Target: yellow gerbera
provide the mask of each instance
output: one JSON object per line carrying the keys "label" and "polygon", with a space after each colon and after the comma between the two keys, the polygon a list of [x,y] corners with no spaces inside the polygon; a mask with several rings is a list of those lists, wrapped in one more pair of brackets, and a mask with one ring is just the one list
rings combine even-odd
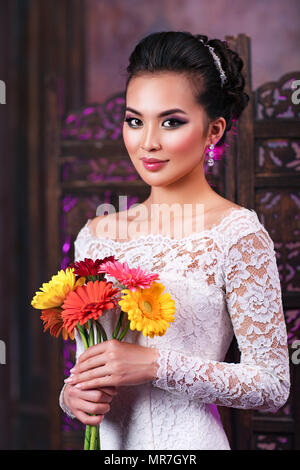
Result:
{"label": "yellow gerbera", "polygon": [[31,304],[34,308],[41,310],[52,308],[60,307],[64,302],[67,295],[70,291],[74,291],[78,286],[82,286],[85,282],[86,278],[85,277],[81,277],[76,280],[74,272],[74,268],[68,268],[65,270],[60,270],[57,274],[52,276],[51,280],[47,283],[43,283],[42,287],[40,288],[41,292],[37,292],[32,301]]}
{"label": "yellow gerbera", "polygon": [[174,322],[175,304],[169,293],[162,294],[164,287],[160,282],[153,282],[151,286],[145,289],[137,288],[137,291],[133,291],[128,289],[123,289],[121,292],[125,294],[119,302],[118,302],[124,312],[127,312],[131,330],[135,330],[142,331],[143,335],[153,337],[155,334],[161,336],[165,334],[167,327],[169,327],[169,322]]}

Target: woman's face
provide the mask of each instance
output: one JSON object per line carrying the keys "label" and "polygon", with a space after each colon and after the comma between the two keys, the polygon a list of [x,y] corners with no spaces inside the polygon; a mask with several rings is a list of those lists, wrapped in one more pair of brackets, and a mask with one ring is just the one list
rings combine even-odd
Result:
{"label": "woman's face", "polygon": [[[205,134],[206,115],[204,110],[195,100],[190,82],[183,74],[169,72],[162,72],[132,78],[128,85],[126,99],[125,121],[123,127],[123,137],[126,148],[134,166],[142,179],[151,186],[165,186],[187,175],[197,168],[201,167],[203,172],[203,164],[206,147],[211,143]],[[142,159],[143,157],[160,159],[169,161],[156,171],[145,168]]]}

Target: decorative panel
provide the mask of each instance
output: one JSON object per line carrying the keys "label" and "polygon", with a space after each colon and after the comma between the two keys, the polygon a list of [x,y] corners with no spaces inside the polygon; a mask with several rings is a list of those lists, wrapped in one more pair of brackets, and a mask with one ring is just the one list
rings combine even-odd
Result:
{"label": "decorative panel", "polygon": [[293,119],[300,118],[300,108],[295,99],[291,99],[295,90],[292,86],[293,82],[300,79],[300,73],[298,71],[286,74],[277,81],[266,83],[258,88],[255,93],[256,106],[255,119],[261,120],[276,119]]}
{"label": "decorative panel", "polygon": [[285,405],[275,413],[269,413],[258,411],[253,412],[252,419],[253,430],[252,445],[254,449],[271,450],[286,450],[295,449],[299,443],[299,419],[300,415],[299,404],[299,365],[294,361],[293,357],[295,343],[300,337],[300,178],[299,174],[300,168],[300,105],[296,103],[292,95],[295,90],[292,86],[293,81],[300,79],[300,72],[293,72],[283,76],[276,82],[270,82],[258,88],[254,94],[255,98],[255,153],[254,166],[255,176],[254,207],[262,223],[268,231],[273,241],[281,283],[283,306],[288,335],[288,342],[290,361],[291,385],[290,395]]}
{"label": "decorative panel", "polygon": [[256,143],[256,172],[263,173],[279,173],[283,176],[285,173],[300,172],[300,139],[259,139]]}
{"label": "decorative panel", "polygon": [[89,105],[77,111],[67,113],[63,123],[61,136],[63,140],[71,139],[84,140],[91,140],[98,141],[104,139],[110,139],[115,140],[120,139],[122,131],[122,119],[125,100],[124,94],[120,94],[112,97],[103,104],[95,104]]}
{"label": "decorative panel", "polygon": [[271,188],[266,190],[257,190],[256,193],[255,207],[260,216],[260,220],[268,230],[273,241],[276,251],[278,267],[280,275],[281,285],[283,290],[294,292],[300,292],[300,272],[299,268],[300,264],[300,191],[295,188],[290,188],[279,190]]}
{"label": "decorative panel", "polygon": [[257,450],[293,450],[292,442],[293,444],[293,439],[292,435],[279,435],[272,433],[266,434],[255,434],[254,449]]}

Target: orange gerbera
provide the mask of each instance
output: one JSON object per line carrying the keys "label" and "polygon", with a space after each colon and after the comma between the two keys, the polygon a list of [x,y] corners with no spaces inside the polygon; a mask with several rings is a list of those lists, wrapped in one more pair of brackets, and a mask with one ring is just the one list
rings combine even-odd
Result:
{"label": "orange gerbera", "polygon": [[112,287],[113,283],[110,281],[105,280],[97,281],[89,281],[86,285],[80,286],[74,291],[70,291],[65,300],[62,306],[64,311],[62,313],[63,325],[69,333],[74,330],[77,324],[83,325],[91,319],[97,320],[101,315],[102,317],[104,311],[115,307],[120,298],[117,294],[119,294],[121,290]]}
{"label": "orange gerbera", "polygon": [[48,329],[50,329],[50,334],[53,336],[58,337],[61,332],[64,340],[67,340],[69,336],[71,340],[74,340],[74,330],[68,333],[67,329],[63,326],[62,311],[64,311],[59,307],[57,308],[51,308],[43,310],[40,317],[43,321],[44,327],[44,333]]}

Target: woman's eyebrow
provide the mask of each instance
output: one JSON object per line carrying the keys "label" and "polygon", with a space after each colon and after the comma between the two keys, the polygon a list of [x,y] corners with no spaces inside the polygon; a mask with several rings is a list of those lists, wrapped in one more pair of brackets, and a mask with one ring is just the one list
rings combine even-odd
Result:
{"label": "woman's eyebrow", "polygon": [[[159,113],[158,117],[161,117],[178,112],[180,113],[187,114],[184,111],[178,108],[174,108],[174,109],[167,110],[160,113]],[[130,111],[140,116],[142,116],[142,113],[129,107],[126,107],[126,111]]]}

